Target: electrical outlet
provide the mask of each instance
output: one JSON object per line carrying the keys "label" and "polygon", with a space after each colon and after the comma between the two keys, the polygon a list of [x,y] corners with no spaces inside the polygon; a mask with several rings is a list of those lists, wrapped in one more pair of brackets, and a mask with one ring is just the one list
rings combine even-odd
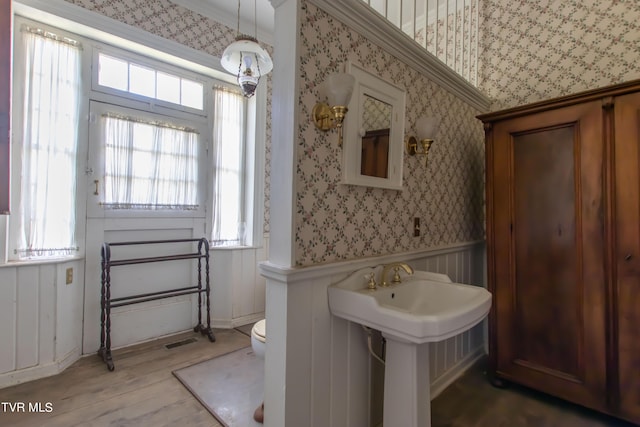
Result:
{"label": "electrical outlet", "polygon": [[414,230],[413,236],[415,237],[419,237],[420,235],[420,218],[415,216],[414,221],[413,231]]}
{"label": "electrical outlet", "polygon": [[68,285],[73,283],[73,267],[72,269],[71,267],[66,269],[66,284]]}

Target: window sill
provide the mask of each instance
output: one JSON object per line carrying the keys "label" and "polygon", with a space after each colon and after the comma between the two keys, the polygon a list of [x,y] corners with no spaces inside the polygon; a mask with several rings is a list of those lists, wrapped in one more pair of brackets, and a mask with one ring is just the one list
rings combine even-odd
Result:
{"label": "window sill", "polygon": [[210,251],[221,251],[240,250],[253,250],[262,248],[262,246],[244,245],[240,246],[210,246]]}
{"label": "window sill", "polygon": [[80,260],[84,260],[84,255],[78,255],[74,256],[42,259],[34,260],[9,260],[4,263],[0,263],[0,268],[22,267],[29,266],[39,265],[54,264],[63,264],[68,262],[72,262]]}

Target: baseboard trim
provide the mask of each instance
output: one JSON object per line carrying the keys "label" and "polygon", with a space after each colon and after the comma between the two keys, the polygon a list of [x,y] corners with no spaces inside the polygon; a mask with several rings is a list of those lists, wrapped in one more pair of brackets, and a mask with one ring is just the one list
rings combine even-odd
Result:
{"label": "baseboard trim", "polygon": [[265,312],[261,312],[230,319],[212,319],[212,327],[222,329],[231,329],[251,323],[254,323],[260,320],[265,318]]}
{"label": "baseboard trim", "polygon": [[431,400],[435,398],[473,366],[486,355],[483,344],[456,363],[455,365],[448,369],[438,378],[431,382]]}
{"label": "baseboard trim", "polygon": [[81,356],[79,347],[69,353],[59,360],[45,364],[8,372],[0,375],[0,389],[39,379],[59,374],[76,361],[80,359]]}

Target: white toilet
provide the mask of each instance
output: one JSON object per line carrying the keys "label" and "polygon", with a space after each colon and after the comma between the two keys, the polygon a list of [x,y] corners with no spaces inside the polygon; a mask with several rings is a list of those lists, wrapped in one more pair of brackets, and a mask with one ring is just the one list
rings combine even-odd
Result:
{"label": "white toilet", "polygon": [[265,327],[266,323],[266,319],[262,319],[254,324],[251,331],[251,343],[253,351],[259,358],[264,359],[265,354],[266,340],[266,331]]}
{"label": "white toilet", "polygon": [[[264,360],[266,348],[266,319],[262,319],[254,324],[251,331],[251,343],[254,354],[259,358]],[[254,420],[258,422],[262,423],[264,418],[264,403],[255,409],[254,416]]]}

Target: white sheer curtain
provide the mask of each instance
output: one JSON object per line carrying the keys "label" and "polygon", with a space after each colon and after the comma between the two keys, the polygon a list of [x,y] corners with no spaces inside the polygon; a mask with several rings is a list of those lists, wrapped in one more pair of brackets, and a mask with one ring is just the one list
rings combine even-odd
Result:
{"label": "white sheer curtain", "polygon": [[245,122],[245,99],[240,93],[221,87],[216,87],[214,93],[214,167],[215,171],[213,193],[213,228],[212,242],[213,246],[232,246],[245,244],[246,224],[244,220],[244,186],[245,162],[244,158],[245,136],[244,126]]}
{"label": "white sheer curtain", "polygon": [[105,194],[103,203],[107,208],[118,209],[169,209],[190,210],[198,208],[197,192],[198,162],[198,134],[194,130],[153,121],[107,114],[102,117],[103,121],[105,152]]}
{"label": "white sheer curtain", "polygon": [[76,181],[76,163],[79,96],[80,90],[80,47],[69,41],[44,32],[25,28],[23,32],[25,58],[24,69],[24,96],[21,180],[17,217],[19,223],[13,238],[14,255],[18,258],[37,258],[69,255],[78,250],[75,239]]}

